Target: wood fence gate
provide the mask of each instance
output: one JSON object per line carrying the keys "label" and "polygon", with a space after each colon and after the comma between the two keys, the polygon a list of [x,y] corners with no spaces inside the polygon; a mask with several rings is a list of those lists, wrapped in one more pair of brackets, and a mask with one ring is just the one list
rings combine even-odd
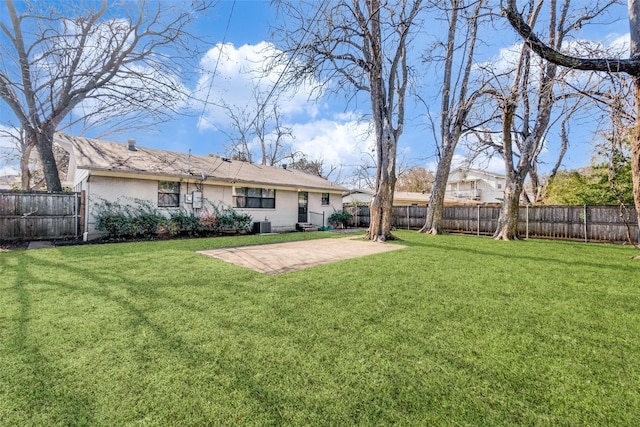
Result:
{"label": "wood fence gate", "polygon": [[63,193],[0,190],[0,240],[37,240],[60,239],[77,239],[82,235],[83,213],[83,193],[77,193],[61,192]]}

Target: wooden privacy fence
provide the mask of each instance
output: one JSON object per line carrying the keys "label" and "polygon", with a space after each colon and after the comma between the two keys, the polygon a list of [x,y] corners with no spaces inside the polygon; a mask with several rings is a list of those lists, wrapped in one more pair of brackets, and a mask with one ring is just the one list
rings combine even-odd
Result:
{"label": "wooden privacy fence", "polygon": [[[637,243],[640,239],[640,234],[637,223],[637,215],[634,208],[628,207],[623,213],[618,206],[522,206],[519,211],[518,234],[526,238],[547,238],[565,240],[576,240],[604,242],[627,242],[627,224],[632,238]],[[447,232],[464,233],[482,235],[492,235],[497,227],[499,215],[502,208],[498,206],[445,206],[443,210],[443,227]],[[426,206],[393,206],[392,226],[396,228],[409,229],[418,229],[423,226],[426,218]],[[370,221],[369,206],[345,206],[345,210],[352,215],[350,226],[367,227]]]}
{"label": "wooden privacy fence", "polygon": [[82,234],[81,225],[83,224],[82,193],[63,193],[12,191],[0,190],[0,240],[34,240],[79,238]]}

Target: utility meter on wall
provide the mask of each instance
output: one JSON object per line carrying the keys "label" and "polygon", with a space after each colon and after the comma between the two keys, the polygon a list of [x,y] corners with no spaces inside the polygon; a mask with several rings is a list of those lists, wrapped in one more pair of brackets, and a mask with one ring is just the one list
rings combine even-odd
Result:
{"label": "utility meter on wall", "polygon": [[193,207],[194,209],[198,209],[202,208],[202,192],[196,191],[195,190],[192,194],[192,199]]}

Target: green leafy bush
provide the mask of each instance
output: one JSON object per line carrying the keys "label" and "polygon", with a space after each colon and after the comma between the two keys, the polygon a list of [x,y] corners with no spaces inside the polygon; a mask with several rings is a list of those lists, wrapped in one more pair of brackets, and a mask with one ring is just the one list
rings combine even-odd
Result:
{"label": "green leafy bush", "polygon": [[328,222],[333,225],[334,228],[337,228],[339,226],[343,227],[347,227],[348,224],[352,216],[347,212],[342,211],[338,212],[333,212],[328,218]]}
{"label": "green leafy bush", "polygon": [[252,217],[247,214],[241,214],[232,209],[222,205],[205,201],[205,208],[196,213],[182,209],[171,211],[168,218],[149,202],[133,198],[129,204],[125,204],[118,201],[113,202],[100,199],[94,206],[94,212],[96,219],[96,229],[104,233],[104,237],[108,239],[147,238],[165,235],[172,237],[201,237],[217,235],[224,231],[243,233],[250,231]]}
{"label": "green leafy bush", "polygon": [[166,221],[164,216],[153,206],[147,201],[137,200],[137,205],[131,213],[132,215],[130,219],[129,229],[132,237],[149,237],[157,234],[158,227]]}
{"label": "green leafy bush", "polygon": [[203,235],[203,228],[199,220],[199,217],[192,212],[188,212],[185,210],[181,209],[170,213],[167,225],[169,234],[174,237],[179,236],[186,236],[191,237]]}
{"label": "green leafy bush", "polygon": [[253,222],[252,216],[248,214],[241,214],[229,207],[222,207],[219,205],[211,204],[211,207],[215,213],[217,220],[218,232],[227,231],[243,233],[250,231],[252,220]]}
{"label": "green leafy bush", "polygon": [[96,219],[96,229],[103,232],[105,238],[132,238],[149,237],[155,235],[158,228],[165,220],[164,216],[153,206],[149,202],[136,199],[132,200],[133,204],[124,204],[119,201],[112,202],[101,199],[94,205],[94,211]]}

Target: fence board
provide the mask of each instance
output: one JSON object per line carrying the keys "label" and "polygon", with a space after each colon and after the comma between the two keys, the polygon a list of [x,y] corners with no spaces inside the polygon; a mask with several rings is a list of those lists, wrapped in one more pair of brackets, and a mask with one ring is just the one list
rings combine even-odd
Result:
{"label": "fence board", "polygon": [[57,193],[13,191],[0,191],[0,240],[28,240],[77,238],[81,233],[81,214],[82,198],[80,193]]}
{"label": "fence board", "polygon": [[[637,214],[634,208],[628,208],[623,212],[616,206],[522,206],[519,213],[518,233],[524,237],[605,242],[627,242],[627,224],[632,237],[637,243],[640,239],[637,223]],[[497,227],[499,215],[502,208],[498,206],[444,206],[443,211],[443,227],[446,232],[492,235]],[[392,226],[401,229],[419,229],[424,225],[427,207],[423,206],[393,206]],[[368,227],[370,219],[369,206],[345,206],[345,210],[352,215],[349,226]]]}

